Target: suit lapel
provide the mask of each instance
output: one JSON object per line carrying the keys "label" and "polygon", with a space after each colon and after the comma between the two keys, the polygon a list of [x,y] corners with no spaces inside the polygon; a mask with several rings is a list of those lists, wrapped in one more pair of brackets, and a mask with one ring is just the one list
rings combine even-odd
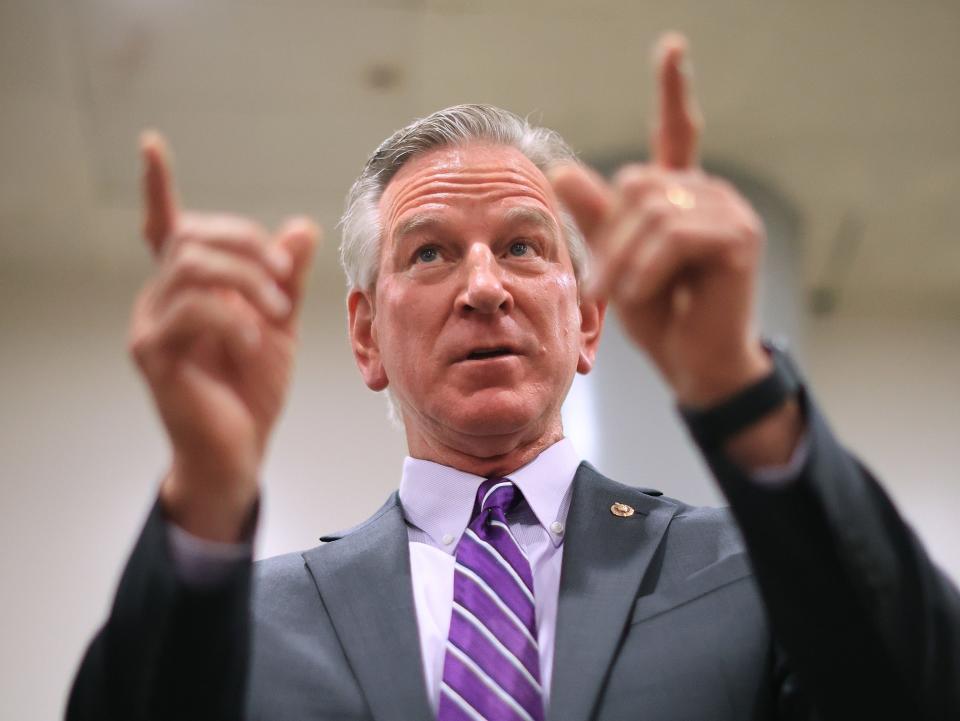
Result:
{"label": "suit lapel", "polygon": [[[635,489],[612,482],[583,463],[575,476],[564,544],[549,715],[550,721],[585,721],[590,717],[619,644],[639,587],[675,511],[674,506]],[[624,518],[611,513],[611,505],[618,502],[635,508],[634,515]]]}
{"label": "suit lapel", "polygon": [[345,653],[377,721],[404,721],[432,718],[425,685],[412,589],[407,532],[399,502],[395,493],[381,511],[341,540],[314,549],[303,554],[331,620],[339,636]]}

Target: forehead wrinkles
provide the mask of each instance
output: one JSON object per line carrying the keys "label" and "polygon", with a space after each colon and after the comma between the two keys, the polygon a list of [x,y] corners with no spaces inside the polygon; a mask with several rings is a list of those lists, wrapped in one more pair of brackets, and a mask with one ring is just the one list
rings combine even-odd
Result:
{"label": "forehead wrinkles", "polygon": [[456,168],[452,170],[444,168],[420,172],[410,181],[401,181],[401,186],[384,195],[383,200],[387,201],[387,227],[391,227],[400,215],[408,210],[426,204],[461,197],[466,200],[484,200],[491,202],[511,197],[526,197],[536,200],[550,209],[549,199],[542,186],[543,179],[526,168],[508,167],[501,165]]}

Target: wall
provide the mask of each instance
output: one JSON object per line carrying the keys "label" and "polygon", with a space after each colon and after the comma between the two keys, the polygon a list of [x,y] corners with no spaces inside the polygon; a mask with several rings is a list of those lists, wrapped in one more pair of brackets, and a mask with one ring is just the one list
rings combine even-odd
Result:
{"label": "wall", "polygon": [[[24,720],[57,718],[81,651],[106,612],[122,564],[150,502],[165,461],[164,441],[146,394],[124,352],[125,324],[136,284],[101,278],[7,276],[0,278],[0,432],[1,578],[0,718]],[[956,378],[960,328],[950,320],[840,318],[807,322],[803,357],[817,394],[840,435],[877,470],[933,555],[954,578],[960,579],[960,442],[960,386]],[[387,423],[381,398],[366,391],[354,369],[345,338],[341,279],[316,277],[304,320],[304,342],[289,406],[279,428],[265,476],[264,520],[256,553],[263,556],[312,546],[321,533],[349,526],[367,516],[395,486],[404,448],[402,436]],[[640,357],[613,334],[604,342],[594,392],[603,393],[616,369],[637,374],[638,384],[623,395],[623,407],[601,417],[613,440],[582,439],[580,448],[608,473],[701,503],[718,499],[669,412],[669,400]]]}
{"label": "wall", "polygon": [[[47,720],[59,717],[66,691],[85,644],[104,618],[124,560],[147,511],[165,465],[166,451],[162,431],[125,350],[126,321],[136,285],[107,278],[76,278],[68,274],[52,278],[0,276],[0,547],[3,551],[0,567],[0,639],[0,719]],[[277,433],[265,477],[265,504],[258,556],[314,546],[320,534],[355,524],[380,505],[397,483],[398,466],[404,452],[403,438],[386,420],[382,399],[366,390],[354,368],[346,341],[342,280],[315,278],[304,322],[304,340],[288,407]]]}
{"label": "wall", "polygon": [[954,579],[960,579],[960,371],[960,322],[953,318],[924,318],[841,315],[808,321],[806,370],[819,400],[839,437],[880,476],[904,515],[924,541],[933,557]]}

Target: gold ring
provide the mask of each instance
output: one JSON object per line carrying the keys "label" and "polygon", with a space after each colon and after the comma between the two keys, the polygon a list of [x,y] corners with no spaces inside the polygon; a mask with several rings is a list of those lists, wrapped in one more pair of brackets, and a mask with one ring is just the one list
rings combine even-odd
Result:
{"label": "gold ring", "polygon": [[678,185],[674,185],[667,188],[666,193],[667,200],[673,205],[683,210],[688,210],[694,208],[696,203],[694,194],[682,186]]}

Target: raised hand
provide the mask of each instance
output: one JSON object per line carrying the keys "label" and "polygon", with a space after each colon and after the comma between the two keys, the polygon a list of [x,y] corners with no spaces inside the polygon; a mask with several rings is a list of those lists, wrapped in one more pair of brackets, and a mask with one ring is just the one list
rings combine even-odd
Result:
{"label": "raised hand", "polygon": [[[686,41],[673,33],[662,38],[657,52],[658,114],[653,129],[651,163],[625,166],[610,185],[586,167],[569,165],[556,169],[551,177],[556,192],[578,221],[595,256],[596,273],[587,292],[612,300],[628,335],[654,362],[682,405],[701,409],[721,402],[767,374],[773,365],[760,344],[754,324],[755,289],[765,235],[762,222],[745,199],[729,183],[705,174],[696,162],[700,120],[683,71]],[[728,457],[748,469],[786,464],[803,433],[804,423],[797,401],[793,398],[726,442]]]}
{"label": "raised hand", "polygon": [[551,174],[556,192],[576,218],[593,251],[597,267],[589,291],[611,299],[629,336],[652,358],[682,404],[707,407],[768,373],[770,366],[752,323],[755,286],[764,238],[763,222],[729,183],[705,174],[696,162],[700,120],[683,68],[686,44],[681,36],[670,34],[661,39],[657,53],[658,113],[652,132],[652,163],[624,166],[610,185],[586,168],[569,164]]}
{"label": "raised hand", "polygon": [[172,446],[172,465],[159,494],[167,512],[178,525],[203,538],[236,541],[257,497],[260,468],[271,431],[281,411],[291,375],[297,337],[296,325],[306,277],[319,232],[312,222],[301,217],[287,222],[273,237],[255,222],[235,215],[183,213],[178,207],[165,143],[157,133],[146,133],[140,143],[143,161],[144,235],[157,261],[157,269],[137,298],[130,325],[130,350],[150,388]]}

